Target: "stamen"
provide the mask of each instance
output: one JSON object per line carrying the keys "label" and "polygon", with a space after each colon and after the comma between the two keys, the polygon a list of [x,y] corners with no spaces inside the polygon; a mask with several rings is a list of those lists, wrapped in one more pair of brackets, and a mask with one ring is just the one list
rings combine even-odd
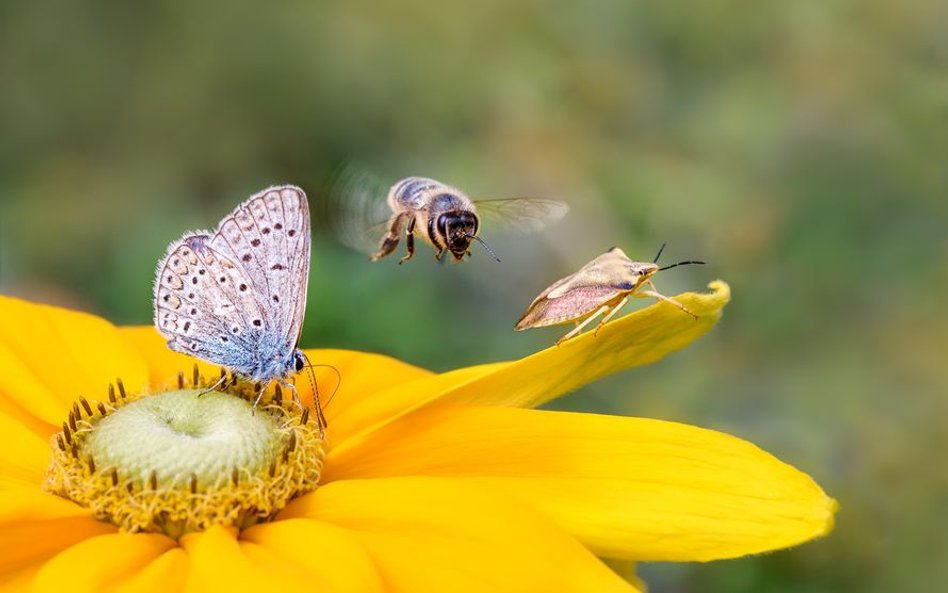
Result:
{"label": "stamen", "polygon": [[[195,364],[184,389],[186,373],[179,370],[175,379],[182,390],[150,394],[127,394],[120,378],[108,387],[108,400],[95,401],[81,395],[71,406],[60,431],[50,437],[52,460],[42,488],[88,508],[97,519],[111,522],[125,532],[158,532],[174,538],[218,524],[242,529],[271,519],[293,498],[317,488],[324,456],[322,432],[307,425],[312,411],[292,404],[280,385],[264,392],[262,385],[250,383],[221,367],[219,376],[208,382]],[[257,414],[253,416],[251,404],[259,396],[262,401]],[[209,460],[208,455],[222,456],[223,465]],[[208,393],[198,404],[197,395]]]}

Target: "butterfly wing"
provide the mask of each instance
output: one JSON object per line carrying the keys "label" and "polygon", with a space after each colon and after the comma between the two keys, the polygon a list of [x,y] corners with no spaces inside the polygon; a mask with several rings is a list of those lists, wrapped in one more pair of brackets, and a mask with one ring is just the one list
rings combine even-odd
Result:
{"label": "butterfly wing", "polygon": [[213,250],[208,244],[209,234],[200,233],[186,236],[170,246],[167,254],[158,267],[155,290],[154,316],[156,328],[168,341],[168,346],[173,350],[198,357],[233,369],[245,374],[250,374],[251,364],[246,355],[254,350],[246,331],[257,318],[262,326],[266,313],[249,293],[250,277],[228,257]]}
{"label": "butterfly wing", "polygon": [[196,356],[249,376],[260,374],[262,359],[287,360],[297,343],[305,309],[310,253],[310,222],[306,195],[297,187],[283,186],[270,188],[252,196],[221,221],[213,232],[192,234],[173,244],[159,265],[155,288],[155,325],[173,350]]}
{"label": "butterfly wing", "polygon": [[229,257],[241,267],[250,278],[254,293],[262,309],[268,312],[268,328],[283,338],[282,344],[291,351],[298,339],[304,317],[310,262],[311,240],[309,207],[305,193],[296,186],[271,187],[252,196],[221,221],[209,243],[212,248]]}

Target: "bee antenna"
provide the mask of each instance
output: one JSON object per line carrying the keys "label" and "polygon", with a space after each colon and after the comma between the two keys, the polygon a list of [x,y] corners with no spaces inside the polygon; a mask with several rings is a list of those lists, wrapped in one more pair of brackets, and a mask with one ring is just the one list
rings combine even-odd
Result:
{"label": "bee antenna", "polygon": [[702,261],[692,260],[683,261],[663,267],[659,268],[658,272],[659,271],[666,270],[678,266],[692,264],[704,265],[706,262]]}
{"label": "bee antenna", "polygon": [[653,263],[657,263],[657,262],[661,255],[667,243],[663,243],[658,251],[658,252],[653,260]]}
{"label": "bee antenna", "polygon": [[497,262],[501,262],[501,261],[494,251],[490,247],[490,246],[479,237],[475,235],[471,234],[464,235],[469,238],[477,240],[485,249]]}

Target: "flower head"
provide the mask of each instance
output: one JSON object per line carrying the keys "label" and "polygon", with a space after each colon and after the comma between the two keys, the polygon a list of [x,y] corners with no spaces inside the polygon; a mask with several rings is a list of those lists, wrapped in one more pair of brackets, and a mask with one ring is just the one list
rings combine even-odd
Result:
{"label": "flower head", "polygon": [[[381,355],[335,350],[308,350],[309,359],[338,368],[342,383],[326,413],[329,423],[324,440],[288,398],[269,399],[253,414],[240,390],[198,396],[220,371],[198,362],[169,351],[152,327],[117,328],[94,316],[0,297],[0,583],[38,590],[254,590],[295,587],[316,591],[634,591],[636,586],[616,576],[597,556],[630,560],[705,560],[734,557],[794,545],[829,531],[835,505],[808,476],[736,437],[687,425],[644,419],[530,409],[615,371],[651,363],[697,339],[714,325],[729,297],[727,285],[717,282],[710,293],[675,297],[699,316],[697,321],[666,304],[657,304],[608,324],[597,336],[588,334],[518,361],[490,364],[435,374]],[[313,398],[306,380],[297,382],[304,404]],[[220,404],[238,411],[219,423]],[[165,455],[137,454],[149,447]]]}

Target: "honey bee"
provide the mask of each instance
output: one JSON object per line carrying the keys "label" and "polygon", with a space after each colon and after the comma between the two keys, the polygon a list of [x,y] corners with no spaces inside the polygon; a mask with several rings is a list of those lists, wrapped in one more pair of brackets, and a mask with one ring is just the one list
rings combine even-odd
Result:
{"label": "honey bee", "polygon": [[577,326],[557,341],[557,346],[577,334],[599,316],[604,315],[594,330],[595,335],[627,303],[630,297],[651,297],[671,304],[697,320],[696,315],[679,302],[658,292],[651,279],[657,272],[678,266],[705,263],[697,260],[682,261],[662,267],[656,263],[665,247],[663,243],[653,262],[638,262],[631,260],[619,247],[614,247],[594,259],[572,274],[555,282],[534,299],[515,326],[515,330],[520,331],[531,328],[576,322]]}
{"label": "honey bee", "polygon": [[[359,226],[364,229],[361,233],[337,232],[350,245],[365,249],[367,239],[351,241],[352,234],[367,236],[376,246],[370,253],[371,261],[377,261],[393,253],[404,235],[406,253],[399,261],[400,265],[414,256],[416,233],[424,241],[431,245],[439,262],[449,253],[457,263],[470,254],[470,246],[473,241],[479,242],[494,259],[501,261],[479,234],[482,217],[514,231],[537,231],[549,221],[564,217],[569,207],[561,201],[537,198],[518,198],[491,200],[473,200],[459,189],[430,178],[410,177],[400,180],[390,187],[387,193],[368,190],[363,177],[357,177],[351,172],[347,172],[334,185],[335,202],[341,202],[336,208],[347,212],[345,223],[351,228],[353,218],[363,221]],[[384,203],[378,198],[385,195]]]}

